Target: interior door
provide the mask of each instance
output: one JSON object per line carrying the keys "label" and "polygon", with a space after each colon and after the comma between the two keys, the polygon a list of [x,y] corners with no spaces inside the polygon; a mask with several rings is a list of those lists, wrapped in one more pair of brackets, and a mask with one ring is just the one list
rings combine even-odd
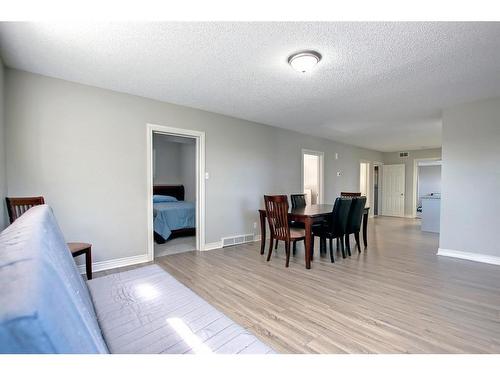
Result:
{"label": "interior door", "polygon": [[391,216],[398,216],[403,217],[405,209],[405,164],[396,164],[394,165],[382,165],[382,181],[383,179],[382,188],[382,215]]}

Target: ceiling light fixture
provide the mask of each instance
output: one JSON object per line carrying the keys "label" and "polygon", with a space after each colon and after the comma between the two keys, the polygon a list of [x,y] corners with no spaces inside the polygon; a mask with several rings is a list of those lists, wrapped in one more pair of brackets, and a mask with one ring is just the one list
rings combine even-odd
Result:
{"label": "ceiling light fixture", "polygon": [[305,73],[311,70],[320,61],[322,57],[320,53],[310,50],[306,50],[308,51],[303,51],[293,54],[288,58],[288,62],[291,67],[298,72]]}

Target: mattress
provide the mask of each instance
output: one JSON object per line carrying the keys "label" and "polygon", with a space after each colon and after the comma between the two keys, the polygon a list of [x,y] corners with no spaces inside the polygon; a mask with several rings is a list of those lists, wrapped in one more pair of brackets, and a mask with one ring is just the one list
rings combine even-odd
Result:
{"label": "mattress", "polygon": [[169,238],[173,230],[188,228],[195,228],[195,205],[193,202],[179,201],[174,202],[167,202],[155,203],[153,204],[154,212],[154,231],[159,234],[165,239]]}
{"label": "mattress", "polygon": [[272,349],[212,306],[157,265],[152,265],[91,280],[88,284],[94,304],[98,320],[106,342],[111,353],[178,354],[191,353],[199,354],[220,353],[235,354],[240,353],[259,354],[274,353]]}

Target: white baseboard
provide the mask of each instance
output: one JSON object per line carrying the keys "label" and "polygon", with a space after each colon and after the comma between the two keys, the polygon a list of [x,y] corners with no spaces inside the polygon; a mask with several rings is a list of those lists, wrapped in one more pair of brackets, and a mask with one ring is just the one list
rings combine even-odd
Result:
{"label": "white baseboard", "polygon": [[[138,264],[143,263],[149,261],[147,253],[142,255],[129,257],[97,262],[92,262],[92,272],[98,272],[106,270]],[[216,241],[218,242],[206,243],[203,249],[205,251],[213,250],[222,248],[222,241]],[[80,274],[85,274],[85,264],[77,265]],[[255,235],[254,241],[256,242],[261,240],[261,235]]]}
{"label": "white baseboard", "polygon": [[[109,260],[105,261],[95,262],[92,263],[92,272],[98,272],[115,268],[128,266],[143,263],[149,261],[147,253],[140,255],[122,258]],[[81,264],[83,265],[78,265],[78,269],[81,274],[85,274],[85,264]]]}
{"label": "white baseboard", "polygon": [[218,249],[222,248],[222,242],[220,241],[216,241],[218,242],[206,243],[204,246],[203,251],[206,251]]}
{"label": "white baseboard", "polygon": [[500,257],[483,254],[474,253],[447,249],[439,248],[437,254],[437,255],[450,257],[468,260],[478,262],[492,264],[496,265],[500,265]]}
{"label": "white baseboard", "polygon": [[261,241],[261,235],[259,234],[260,235],[255,235],[254,238],[254,242],[258,242]]}

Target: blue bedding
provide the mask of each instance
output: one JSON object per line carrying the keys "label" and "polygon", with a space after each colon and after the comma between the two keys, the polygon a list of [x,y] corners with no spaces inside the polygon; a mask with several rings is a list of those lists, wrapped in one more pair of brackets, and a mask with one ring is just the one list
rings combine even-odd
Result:
{"label": "blue bedding", "polygon": [[173,230],[188,228],[195,228],[195,205],[193,202],[179,201],[174,202],[153,203],[154,211],[154,231],[161,235],[165,240],[169,238]]}

